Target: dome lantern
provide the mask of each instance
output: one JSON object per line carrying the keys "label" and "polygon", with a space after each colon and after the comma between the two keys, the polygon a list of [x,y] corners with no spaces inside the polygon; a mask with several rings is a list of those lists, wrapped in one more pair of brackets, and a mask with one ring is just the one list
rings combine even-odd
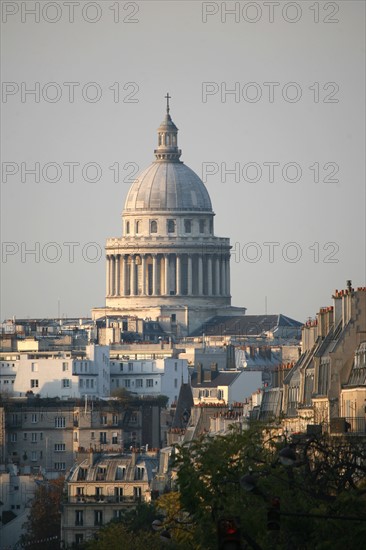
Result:
{"label": "dome lantern", "polygon": [[181,162],[179,159],[181,155],[181,151],[178,147],[178,143],[177,139],[178,129],[172,120],[169,113],[170,113],[169,99],[172,99],[168,92],[165,97],[167,100],[167,105],[165,118],[158,128],[158,148],[154,150],[154,153],[157,161]]}

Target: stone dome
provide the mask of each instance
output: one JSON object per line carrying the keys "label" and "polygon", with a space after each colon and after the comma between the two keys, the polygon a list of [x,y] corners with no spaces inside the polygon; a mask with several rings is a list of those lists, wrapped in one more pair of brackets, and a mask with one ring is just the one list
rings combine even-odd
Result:
{"label": "stone dome", "polygon": [[178,147],[178,129],[172,120],[169,111],[169,94],[167,94],[167,109],[165,117],[158,129],[158,147],[154,150],[156,161],[138,175],[136,180],[130,188],[125,202],[124,213],[128,213],[148,211],[192,211],[212,213],[212,204],[207,189],[197,174],[180,161],[181,151]]}
{"label": "stone dome", "polygon": [[136,180],[131,187],[128,193],[125,204],[124,212],[159,211],[189,211],[212,212],[212,204],[207,190],[202,181],[196,173],[180,161],[156,161],[138,175]]}

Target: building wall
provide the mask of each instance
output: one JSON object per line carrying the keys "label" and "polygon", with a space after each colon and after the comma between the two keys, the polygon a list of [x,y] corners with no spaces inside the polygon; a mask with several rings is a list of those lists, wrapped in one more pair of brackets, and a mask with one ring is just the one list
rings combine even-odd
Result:
{"label": "building wall", "polygon": [[[14,396],[24,396],[30,391],[42,397],[78,398],[85,395],[108,396],[110,391],[109,362],[109,348],[105,346],[87,345],[86,354],[77,356],[70,352],[20,353],[15,360],[6,362],[6,368],[3,361],[2,371],[12,369],[16,372],[13,386]],[[5,371],[1,378],[5,378]]]}
{"label": "building wall", "polygon": [[169,399],[169,404],[177,400],[182,382],[187,383],[188,379],[188,370],[187,361],[184,359],[166,358],[162,359],[140,361],[128,360],[112,360],[110,364],[111,382],[111,391],[122,388],[140,395],[166,395]]}

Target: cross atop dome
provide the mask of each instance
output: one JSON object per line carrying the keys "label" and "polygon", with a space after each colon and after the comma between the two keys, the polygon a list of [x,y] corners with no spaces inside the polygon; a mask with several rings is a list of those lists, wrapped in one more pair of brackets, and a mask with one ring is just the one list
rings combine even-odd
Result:
{"label": "cross atop dome", "polygon": [[169,92],[167,92],[167,95],[165,97],[167,101],[167,114],[169,114],[170,110],[169,103],[169,99],[171,99],[171,95],[170,97]]}

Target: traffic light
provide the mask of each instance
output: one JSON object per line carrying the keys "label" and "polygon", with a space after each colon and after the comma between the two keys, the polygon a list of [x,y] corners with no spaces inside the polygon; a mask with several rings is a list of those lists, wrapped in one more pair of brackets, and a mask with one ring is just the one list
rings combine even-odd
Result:
{"label": "traffic light", "polygon": [[267,513],[267,529],[270,531],[278,531],[280,528],[280,501],[279,497],[273,497],[268,508]]}
{"label": "traffic light", "polygon": [[221,518],[218,522],[218,546],[219,550],[241,550],[241,537],[239,523],[239,519],[236,517],[229,517],[225,518]]}

